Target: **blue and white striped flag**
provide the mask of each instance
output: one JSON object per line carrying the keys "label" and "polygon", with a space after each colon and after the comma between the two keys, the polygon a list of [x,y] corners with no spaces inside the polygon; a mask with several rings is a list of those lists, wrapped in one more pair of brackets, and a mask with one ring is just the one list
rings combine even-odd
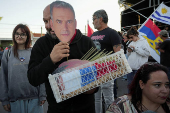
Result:
{"label": "blue and white striped flag", "polygon": [[167,6],[162,3],[161,3],[155,11],[151,14],[150,18],[158,21],[163,23],[168,24],[170,25],[170,7]]}

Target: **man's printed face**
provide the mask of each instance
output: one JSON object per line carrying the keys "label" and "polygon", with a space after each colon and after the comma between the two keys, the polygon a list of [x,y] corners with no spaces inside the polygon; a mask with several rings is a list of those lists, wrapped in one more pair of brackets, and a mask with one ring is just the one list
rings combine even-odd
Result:
{"label": "man's printed face", "polygon": [[73,13],[70,9],[66,8],[53,8],[53,22],[51,19],[51,25],[52,29],[55,33],[57,37],[58,37],[61,42],[69,42],[73,36],[75,32],[76,26],[76,21]]}

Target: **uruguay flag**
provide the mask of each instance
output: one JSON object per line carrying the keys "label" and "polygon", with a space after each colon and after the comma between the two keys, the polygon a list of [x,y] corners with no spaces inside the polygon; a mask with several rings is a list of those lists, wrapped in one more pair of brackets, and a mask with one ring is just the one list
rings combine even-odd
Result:
{"label": "uruguay flag", "polygon": [[158,21],[163,23],[168,24],[170,25],[170,7],[167,6],[162,3],[158,6],[158,7],[152,14],[150,17],[150,18]]}
{"label": "uruguay flag", "polygon": [[160,54],[159,50],[157,50],[155,49],[156,45],[159,41],[163,41],[159,36],[159,34],[157,34],[161,31],[155,24],[151,19],[149,19],[138,29],[140,37],[141,37],[145,38],[148,42],[150,46],[151,49],[150,50],[151,55],[156,61],[160,63]]}

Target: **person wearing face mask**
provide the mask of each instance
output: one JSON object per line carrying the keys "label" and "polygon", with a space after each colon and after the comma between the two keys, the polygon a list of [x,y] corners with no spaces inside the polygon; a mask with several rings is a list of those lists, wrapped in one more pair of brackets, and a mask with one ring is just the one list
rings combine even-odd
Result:
{"label": "person wearing face mask", "polygon": [[142,65],[147,62],[148,62],[148,60],[150,53],[150,47],[146,39],[142,38],[139,38],[138,34],[139,36],[139,34],[137,30],[132,27],[132,28],[129,29],[127,33],[127,36],[129,40],[132,40],[132,42],[128,45],[127,50],[128,62],[131,68],[132,68],[132,72],[127,75],[128,86],[130,84],[133,79],[136,72],[140,67]]}
{"label": "person wearing face mask", "polygon": [[47,32],[47,34],[37,40],[33,47],[29,64],[28,75],[29,82],[34,86],[41,85],[39,84],[45,83],[47,96],[47,100],[49,105],[48,108],[48,113],[95,113],[94,100],[94,92],[95,92],[97,88],[88,91],[59,103],[57,103],[54,97],[48,78],[49,74],[51,74],[57,69],[60,64],[68,60],[73,59],[81,59],[92,47],[96,48],[94,44],[89,37],[83,35],[76,27],[77,22],[75,17],[75,13],[73,8],[70,4],[63,1],[56,1],[44,8],[43,18]]}
{"label": "person wearing face mask", "polygon": [[32,86],[29,82],[27,76],[28,64],[30,59],[31,49],[31,34],[29,29],[26,25],[20,24],[18,24],[14,29],[12,34],[13,42],[13,46],[7,50],[5,50],[2,59],[2,64],[0,74],[0,100],[5,110],[11,113],[43,113],[43,106],[41,106],[45,103],[46,97],[45,88],[44,84],[40,84],[36,87]]}

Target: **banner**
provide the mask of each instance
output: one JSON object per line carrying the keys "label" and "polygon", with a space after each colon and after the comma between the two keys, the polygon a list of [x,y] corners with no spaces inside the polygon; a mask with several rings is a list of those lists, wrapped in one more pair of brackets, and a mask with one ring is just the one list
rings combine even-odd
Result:
{"label": "banner", "polygon": [[92,36],[90,35],[92,35],[94,31],[93,30],[89,25],[88,23],[87,28],[87,36],[90,37]]}
{"label": "banner", "polygon": [[157,43],[160,41],[162,42],[163,40],[160,38],[158,33],[161,31],[155,24],[151,19],[149,19],[138,29],[140,38],[142,37],[146,39],[148,42],[150,46],[150,52],[152,57],[159,63],[160,63],[160,51],[155,49]]}
{"label": "banner", "polygon": [[149,18],[156,20],[163,23],[168,24],[170,25],[170,7],[167,6],[162,3],[161,3],[154,12],[153,12]]}

